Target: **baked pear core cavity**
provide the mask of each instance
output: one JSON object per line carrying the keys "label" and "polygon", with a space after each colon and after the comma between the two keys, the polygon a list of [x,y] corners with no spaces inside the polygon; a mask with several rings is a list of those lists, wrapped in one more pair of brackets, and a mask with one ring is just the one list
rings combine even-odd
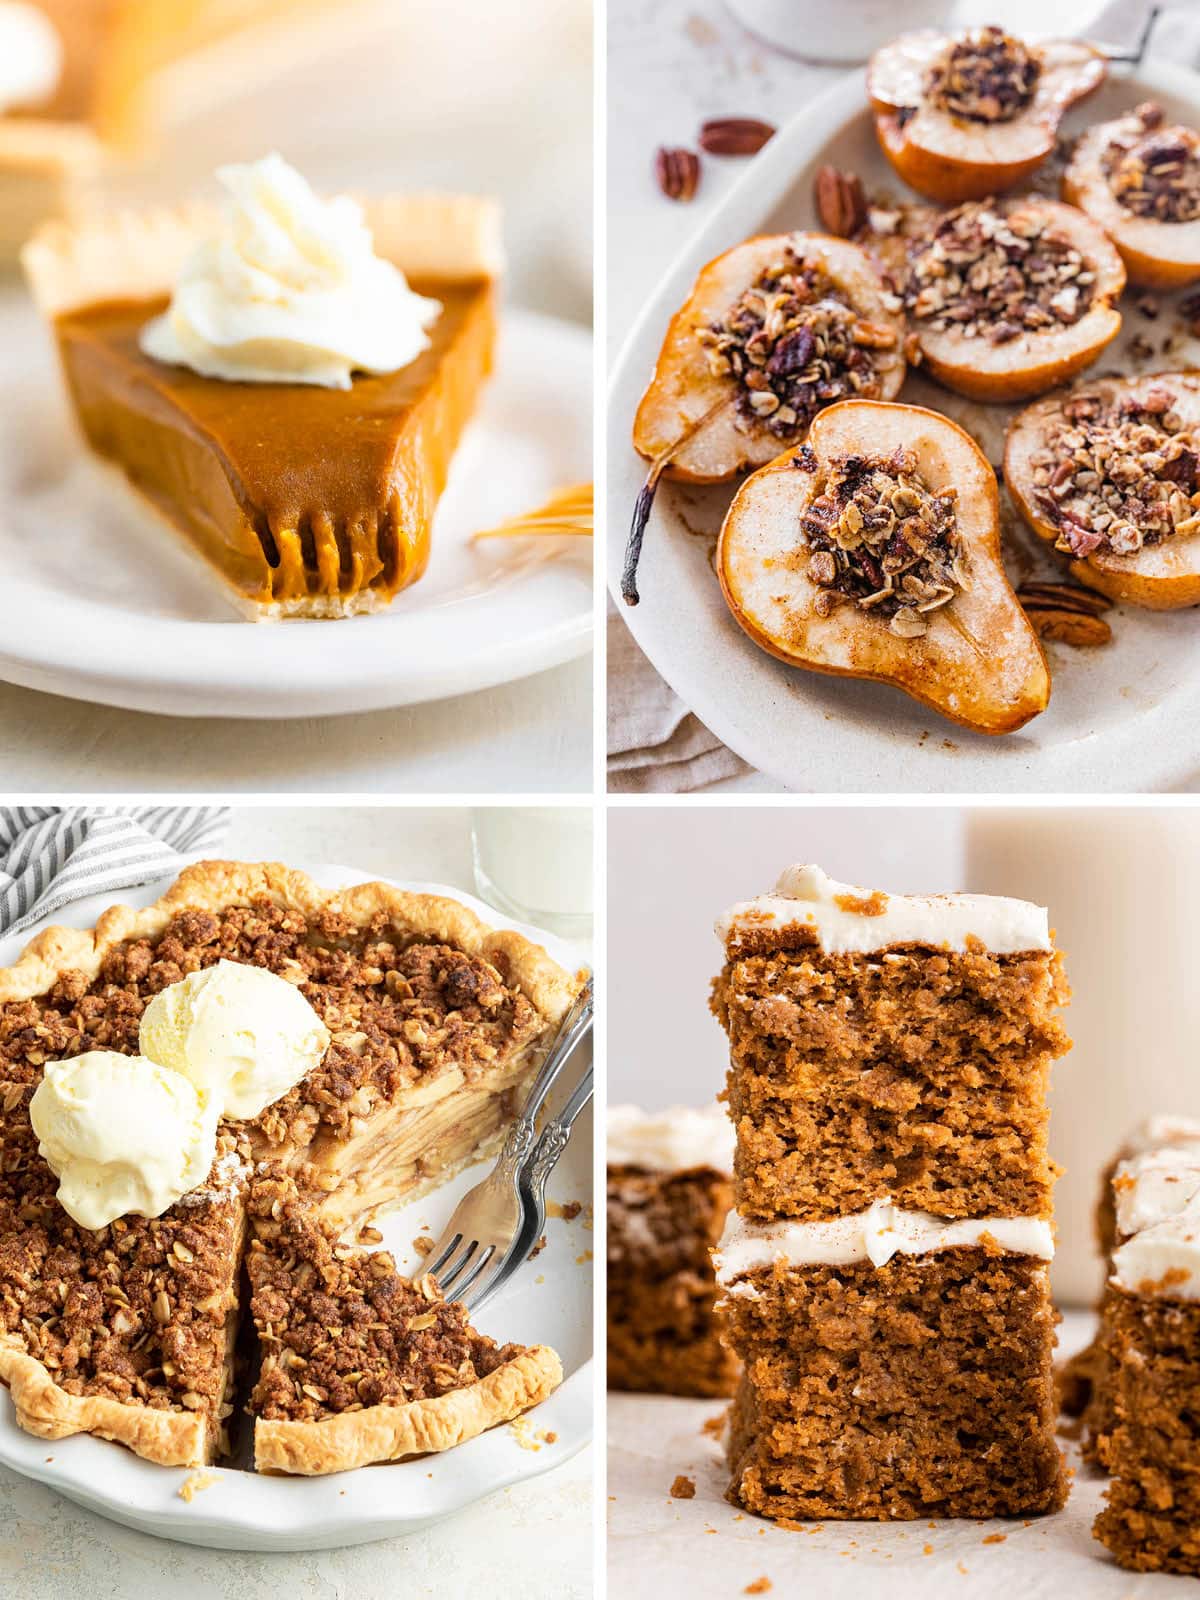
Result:
{"label": "baked pear core cavity", "polygon": [[993,26],[951,35],[936,29],[907,33],[875,53],[868,66],[867,93],[876,114],[876,131],[882,150],[901,178],[921,195],[944,204],[983,198],[1012,188],[1030,176],[1052,152],[1064,112],[1103,83],[1107,68],[1101,53],[1083,42],[1066,40],[1029,45]]}
{"label": "baked pear core cavity", "polygon": [[1025,408],[1009,426],[1005,455],[1005,479],[1016,507],[1031,529],[1068,559],[1072,577],[1114,599],[1161,611],[1200,604],[1200,375],[1169,373],[1133,378],[1095,380]]}
{"label": "baked pear core cavity", "polygon": [[651,380],[637,410],[633,432],[634,448],[652,464],[635,511],[621,588],[626,602],[637,604],[636,570],[646,523],[660,476],[703,484],[728,481],[747,468],[756,468],[802,438],[821,409],[848,397],[892,399],[904,379],[903,324],[898,298],[887,290],[875,264],[861,246],[817,233],[753,237],[706,264],[667,330]]}
{"label": "baked pear core cavity", "polygon": [[996,477],[974,440],[956,424],[924,407],[848,400],[819,414],[805,441],[754,474],[740,488],[725,520],[718,543],[717,568],[723,593],[737,622],[760,647],[786,662],[818,672],[890,683],[954,721],[984,733],[1012,733],[1045,708],[1051,686],[1042,648],[1005,575],[1001,558]]}

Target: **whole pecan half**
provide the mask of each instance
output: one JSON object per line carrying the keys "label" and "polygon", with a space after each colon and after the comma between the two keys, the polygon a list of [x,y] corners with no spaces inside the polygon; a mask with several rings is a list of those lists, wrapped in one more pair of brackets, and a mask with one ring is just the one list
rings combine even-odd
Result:
{"label": "whole pecan half", "polygon": [[1074,646],[1095,647],[1108,643],[1112,637],[1111,627],[1103,617],[1091,613],[1066,608],[1037,606],[1026,604],[1025,608],[1029,621],[1039,636]]}
{"label": "whole pecan half", "polygon": [[818,170],[815,181],[815,205],[820,222],[827,232],[837,237],[850,238],[865,225],[868,215],[866,198],[861,179],[855,174],[843,172],[833,166],[824,166]]}
{"label": "whole pecan half", "polygon": [[655,175],[660,188],[667,197],[676,201],[690,201],[695,194],[700,178],[700,161],[695,152],[685,148],[659,147],[655,157]]}
{"label": "whole pecan half", "polygon": [[725,117],[706,120],[701,127],[698,141],[702,149],[710,154],[726,156],[747,156],[755,154],[772,138],[776,130],[774,125],[758,119],[735,117]]}

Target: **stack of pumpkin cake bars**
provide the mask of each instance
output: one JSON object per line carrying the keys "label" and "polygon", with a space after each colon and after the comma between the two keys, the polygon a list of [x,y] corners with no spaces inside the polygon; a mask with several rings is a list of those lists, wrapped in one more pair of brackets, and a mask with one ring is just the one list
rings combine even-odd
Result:
{"label": "stack of pumpkin cake bars", "polygon": [[712,1003],[730,1038],[728,1101],[737,1132],[735,1203],[715,1258],[732,1347],[744,1367],[729,1423],[730,1498],[748,1510],[777,1519],[1031,1515],[1060,1509],[1068,1491],[1056,1437],[1052,1356],[1056,1320],[1047,1277],[1053,1237],[1046,1094],[1050,1064],[1070,1046],[1056,1015],[1068,992],[1043,909],[1017,900],[976,896],[892,896],[835,883],[813,866],[786,870],[773,893],[733,907],[717,924],[727,955]]}

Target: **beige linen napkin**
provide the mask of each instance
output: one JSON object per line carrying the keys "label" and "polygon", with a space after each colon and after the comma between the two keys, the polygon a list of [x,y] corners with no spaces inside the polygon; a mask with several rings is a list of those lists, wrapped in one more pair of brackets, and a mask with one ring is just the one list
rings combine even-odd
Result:
{"label": "beige linen napkin", "polygon": [[721,743],[681,702],[640,650],[610,598],[607,629],[608,729],[608,789],[614,793],[680,793],[692,791],[718,780],[751,772],[752,768]]}

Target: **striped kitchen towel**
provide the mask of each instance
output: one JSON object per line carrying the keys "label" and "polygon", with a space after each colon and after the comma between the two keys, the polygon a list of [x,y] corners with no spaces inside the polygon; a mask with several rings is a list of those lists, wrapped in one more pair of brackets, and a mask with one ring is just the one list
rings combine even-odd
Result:
{"label": "striped kitchen towel", "polygon": [[217,850],[229,829],[229,808],[197,807],[66,807],[0,806],[0,935],[19,932],[82,897],[138,885],[178,872],[186,863]]}

